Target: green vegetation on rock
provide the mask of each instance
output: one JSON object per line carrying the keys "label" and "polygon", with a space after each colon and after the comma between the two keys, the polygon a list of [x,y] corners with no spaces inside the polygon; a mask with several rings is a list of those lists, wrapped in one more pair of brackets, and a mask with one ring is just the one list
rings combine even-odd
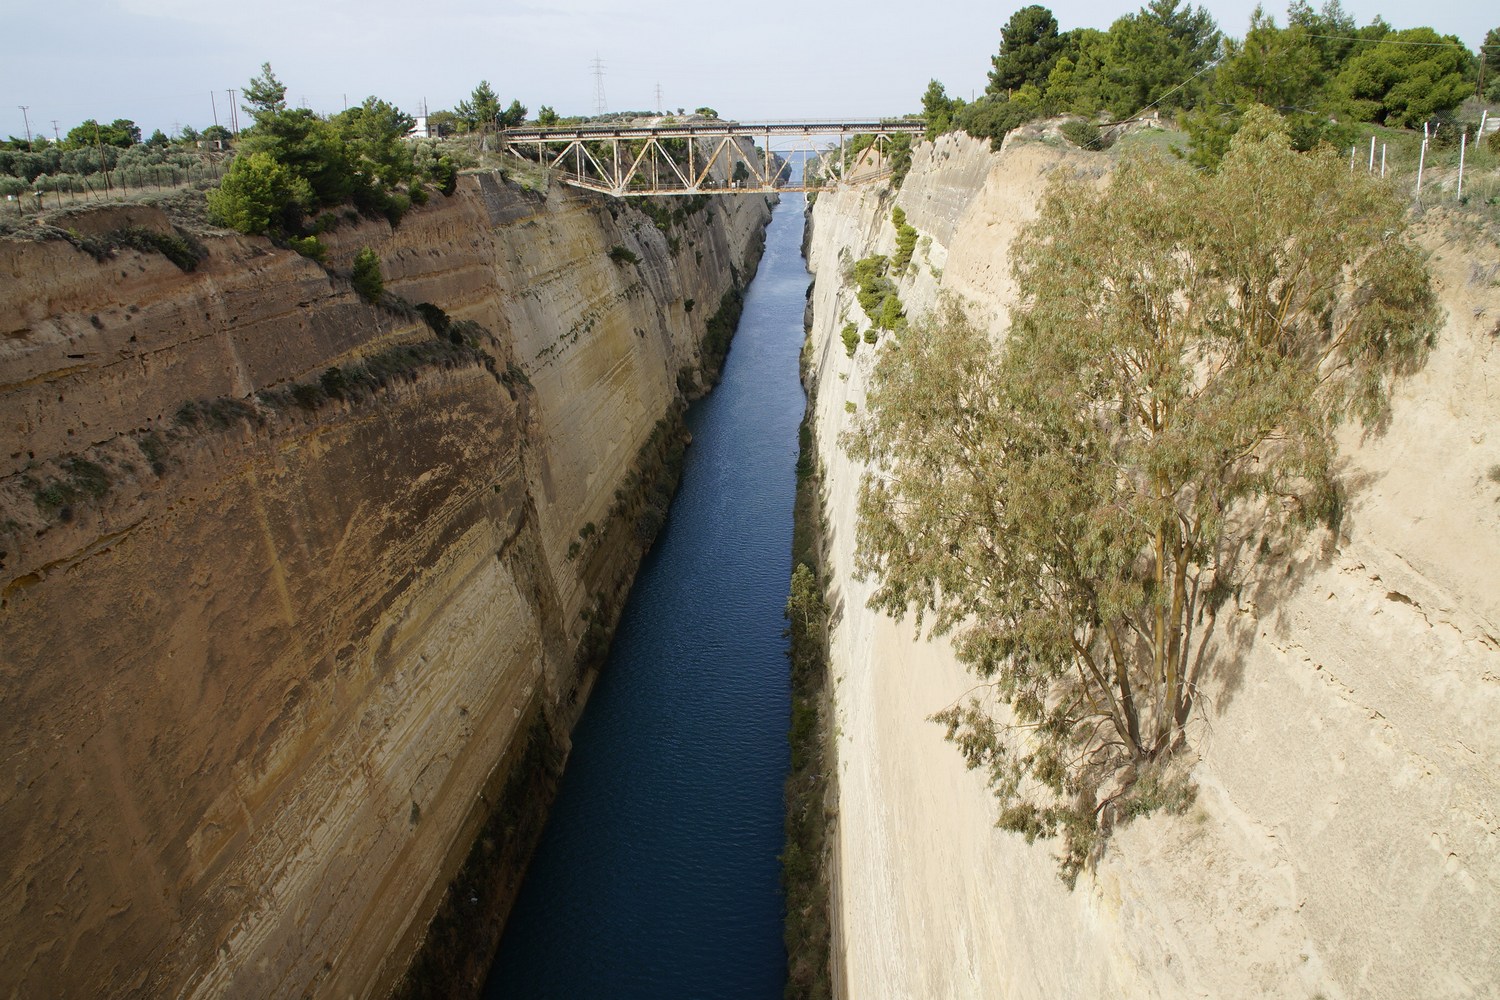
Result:
{"label": "green vegetation on rock", "polygon": [[891,269],[891,261],[883,255],[874,255],[855,262],[852,272],[858,302],[872,322],[881,329],[895,330],[904,323],[905,314],[893,281],[888,275]]}
{"label": "green vegetation on rock", "polygon": [[919,235],[916,229],[907,223],[905,212],[897,205],[892,211],[891,220],[896,229],[896,250],[891,259],[892,270],[898,275],[904,273],[911,260]]}
{"label": "green vegetation on rock", "polygon": [[860,339],[856,325],[852,322],[847,322],[841,330],[841,338],[846,350],[847,356],[851,358],[855,355]]}
{"label": "green vegetation on rock", "polygon": [[818,1000],[832,998],[829,835],[836,811],[830,808],[834,775],[826,645],[829,610],[818,570],[820,480],[814,469],[815,445],[810,424],[805,419],[800,428],[792,557],[794,564],[785,611],[790,643],[792,713],[788,732],[792,764],[785,785],[785,845],[782,855],[782,883],[786,901],[784,934],[788,969],[785,997]]}
{"label": "green vegetation on rock", "polygon": [[373,249],[364,246],[354,258],[351,281],[356,292],[368,302],[375,303],[380,301],[384,289],[378,256]]}
{"label": "green vegetation on rock", "polygon": [[1251,560],[1267,570],[1301,530],[1338,519],[1343,504],[1334,464],[1334,429],[1349,418],[1377,428],[1386,415],[1391,381],[1423,364],[1440,318],[1423,254],[1408,239],[1405,207],[1379,179],[1356,173],[1334,152],[1297,153],[1278,115],[1251,107],[1215,174],[1165,156],[1126,159],[1101,190],[1091,179],[1060,176],[1011,250],[1013,278],[1023,293],[1002,343],[952,308],[904,336],[876,362],[864,414],[846,445],[876,468],[860,489],[857,567],[878,582],[871,606],[954,635],[955,653],[982,679],[981,695],[936,714],[970,766],[983,769],[999,798],[999,826],[1026,836],[1061,838],[1060,873],[1069,883],[1096,857],[1111,826],[1157,807],[1178,807],[1189,793],[1174,762],[1185,745],[1205,669],[1202,641]]}

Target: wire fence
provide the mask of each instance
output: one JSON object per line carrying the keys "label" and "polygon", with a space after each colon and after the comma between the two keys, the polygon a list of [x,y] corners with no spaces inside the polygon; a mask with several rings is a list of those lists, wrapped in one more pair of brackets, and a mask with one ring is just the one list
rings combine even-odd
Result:
{"label": "wire fence", "polygon": [[40,211],[74,206],[107,204],[134,200],[142,196],[165,194],[186,188],[210,187],[218,184],[227,168],[228,160],[206,157],[200,161],[170,164],[128,166],[91,174],[42,174],[28,184],[29,190],[5,194],[4,210],[18,218]]}
{"label": "wire fence", "polygon": [[1457,203],[1473,208],[1500,211],[1500,139],[1496,139],[1498,122],[1486,117],[1481,130],[1462,130],[1451,125],[1425,129],[1421,133],[1392,130],[1372,131],[1349,147],[1350,171],[1376,174],[1406,189],[1414,200],[1422,204]]}

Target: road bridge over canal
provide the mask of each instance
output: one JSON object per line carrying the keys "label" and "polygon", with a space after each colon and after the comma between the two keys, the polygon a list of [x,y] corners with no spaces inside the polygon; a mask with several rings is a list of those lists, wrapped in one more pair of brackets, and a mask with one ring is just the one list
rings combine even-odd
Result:
{"label": "road bridge over canal", "polygon": [[[924,134],[926,123],[913,119],[871,119],[739,122],[693,119],[681,121],[509,129],[501,134],[509,151],[563,172],[564,183],[618,197],[832,191],[844,186],[873,182],[890,174],[885,153],[893,137]],[[864,136],[879,155],[846,166],[846,152]],[[814,181],[808,181],[807,162],[815,161]],[[804,170],[795,172],[792,162],[800,156]]]}

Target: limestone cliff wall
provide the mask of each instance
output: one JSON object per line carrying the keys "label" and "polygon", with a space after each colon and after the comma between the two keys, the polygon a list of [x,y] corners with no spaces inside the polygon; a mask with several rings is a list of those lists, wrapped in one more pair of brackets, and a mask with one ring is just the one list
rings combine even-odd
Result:
{"label": "limestone cliff wall", "polygon": [[974,684],[942,642],[930,642],[865,607],[872,585],[851,576],[859,469],[837,446],[850,403],[861,407],[874,355],[868,344],[848,359],[838,333],[848,319],[867,326],[844,272],[849,262],[895,246],[889,209],[899,203],[923,238],[900,293],[912,316],[930,310],[945,291],[998,331],[1015,296],[1005,252],[1055,170],[1104,171],[1110,159],[1039,142],[1010,142],[1000,155],[969,139],[949,137],[919,148],[900,195],[870,190],[819,196],[812,214],[812,369],[817,437],[824,466],[836,613],[832,644],[838,751],[838,970],[846,997],[1059,997],[1065,996],[1382,998],[1495,996],[1500,963],[1500,590],[1494,570],[1500,556],[1500,368],[1500,249],[1470,228],[1429,216],[1420,229],[1448,317],[1430,365],[1396,392],[1393,426],[1382,438],[1348,433],[1340,445],[1352,503],[1343,534],[1300,552],[1294,575],[1248,587],[1212,637],[1213,678],[1192,738],[1198,801],[1186,816],[1155,815],[1117,830],[1096,872],[1070,892],[1058,881],[1048,847],[993,829],[995,802],[926,716],[962,697]]}
{"label": "limestone cliff wall", "polygon": [[[541,193],[491,174],[472,174],[399,224],[348,222],[327,236],[328,268],[258,239],[208,232],[200,265],[186,273],[158,253],[121,249],[98,259],[46,231],[0,241],[0,751],[0,996],[359,996],[384,994],[401,974],[514,762],[539,721],[564,746],[598,634],[605,633],[642,552],[629,495],[641,457],[694,385],[706,323],[727,290],[753,273],[770,207],[762,197],[714,198],[661,230],[635,208],[558,187]],[[441,342],[411,308],[369,306],[351,291],[347,267],[363,245],[380,255],[387,292],[468,322],[458,344]],[[172,224],[156,210],[135,208],[51,220],[78,238],[131,226],[170,233]],[[614,246],[628,247],[640,263],[610,259]]]}

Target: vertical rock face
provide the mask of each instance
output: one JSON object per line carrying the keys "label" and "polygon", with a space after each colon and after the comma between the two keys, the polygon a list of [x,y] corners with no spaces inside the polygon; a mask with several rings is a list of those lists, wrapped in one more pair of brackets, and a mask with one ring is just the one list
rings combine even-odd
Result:
{"label": "vertical rock face", "polygon": [[1348,432],[1340,444],[1350,502],[1343,532],[1292,554],[1293,573],[1253,577],[1220,616],[1207,653],[1216,666],[1191,736],[1198,801],[1185,816],[1154,815],[1117,829],[1097,870],[1067,892],[1046,846],[994,829],[995,802],[927,716],[963,697],[975,684],[942,641],[928,641],[865,607],[874,582],[852,577],[859,475],[837,439],[863,401],[875,351],[864,344],[848,359],[839,332],[848,319],[866,325],[846,273],[853,260],[894,249],[890,210],[898,202],[923,238],[899,292],[911,316],[928,312],[946,292],[998,332],[1015,297],[1006,250],[1057,169],[1103,173],[1109,158],[1016,142],[997,155],[978,142],[950,136],[919,148],[901,193],[853,192],[817,198],[808,252],[814,272],[811,368],[831,542],[832,603],[843,609],[832,636],[839,757],[838,879],[843,989],[846,996],[1456,997],[1488,995],[1500,977],[1500,724],[1500,457],[1500,351],[1498,347],[1500,249],[1475,231],[1430,218],[1419,229],[1448,318],[1430,364],[1396,390],[1393,423],[1382,437]]}
{"label": "vertical rock face", "polygon": [[[633,207],[563,190],[537,194],[489,175],[464,175],[455,195],[411,212],[399,227],[351,222],[327,236],[329,269],[250,237],[205,236],[206,257],[186,274],[160,255],[121,249],[99,261],[61,239],[0,242],[0,755],[6,764],[0,791],[0,993],[8,995],[382,995],[405,969],[440,898],[539,720],[565,744],[597,633],[606,632],[646,541],[634,522],[640,465],[694,386],[705,325],[723,295],[753,272],[770,206],[760,197],[720,198],[679,214],[665,233]],[[369,306],[340,278],[362,245],[377,250],[388,294],[438,307],[459,326],[442,343],[411,308]],[[88,214],[58,223],[83,235],[133,226],[172,232],[164,216],[137,208],[128,219]]]}

